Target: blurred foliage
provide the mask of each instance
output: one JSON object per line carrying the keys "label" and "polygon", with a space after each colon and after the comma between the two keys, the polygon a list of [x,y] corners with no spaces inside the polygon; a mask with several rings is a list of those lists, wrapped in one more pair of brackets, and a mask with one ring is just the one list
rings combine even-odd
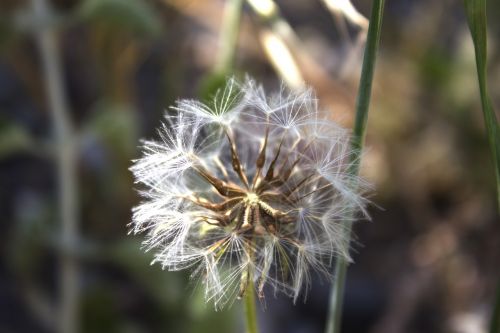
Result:
{"label": "blurred foliage", "polygon": [[84,133],[95,136],[109,149],[109,153],[127,159],[134,155],[138,142],[138,130],[136,124],[138,120],[133,108],[129,105],[120,105],[104,103],[95,107],[91,118],[86,121]]}
{"label": "blurred foliage", "polygon": [[1,13],[0,14],[0,52],[5,51],[6,49],[15,38],[16,37],[15,30],[11,21],[11,20]]}
{"label": "blurred foliage", "polygon": [[200,100],[207,102],[211,101],[215,95],[219,90],[223,89],[227,81],[228,75],[224,73],[220,73],[211,73],[205,76],[201,81],[198,95],[200,96]]}
{"label": "blurred foliage", "polygon": [[89,24],[99,24],[101,28],[108,29],[121,32],[125,30],[138,37],[146,37],[157,36],[163,31],[163,25],[161,20],[153,8],[149,5],[147,1],[135,0],[84,0],[78,11],[79,16],[83,19],[89,21]]}
{"label": "blurred foliage", "polygon": [[23,127],[7,121],[2,121],[0,118],[0,159],[5,158],[12,154],[17,153],[21,151],[26,151],[30,150],[34,148],[34,143],[30,135],[27,130]]}

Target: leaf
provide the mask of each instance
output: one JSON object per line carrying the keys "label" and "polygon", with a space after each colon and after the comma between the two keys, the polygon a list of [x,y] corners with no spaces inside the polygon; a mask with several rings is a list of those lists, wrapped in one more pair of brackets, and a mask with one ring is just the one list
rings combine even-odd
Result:
{"label": "leaf", "polygon": [[[487,81],[487,31],[486,0],[464,0],[464,4],[466,12],[468,23],[473,41],[475,50],[476,62],[479,85],[482,106],[490,147],[492,153],[496,176],[497,188],[497,201],[499,211],[500,209],[500,128],[488,94]],[[490,333],[500,333],[500,290],[496,296],[496,303],[493,310],[490,326]]]}
{"label": "leaf", "polygon": [[135,0],[85,0],[81,6],[78,13],[82,19],[101,22],[107,26],[114,29],[127,31],[142,36],[146,36],[153,37],[159,34],[162,29],[162,23],[160,18],[153,8],[149,4],[147,1]]}
{"label": "leaf", "polygon": [[[370,104],[376,57],[380,41],[381,30],[385,0],[376,0],[372,2],[372,10],[368,29],[360,80],[356,104],[356,113],[351,146],[355,154],[352,155],[351,166],[348,171],[351,175],[355,176],[359,173],[360,157],[364,143],[364,139]],[[348,262],[340,257],[336,262],[335,271],[336,278],[333,283],[330,296],[330,306],[327,319],[326,333],[339,333],[341,328],[341,324],[343,301]],[[351,222],[346,219],[346,223],[347,245],[350,241],[351,235]]]}
{"label": "leaf", "polygon": [[499,210],[500,208],[500,128],[488,94],[487,81],[487,31],[486,4],[486,0],[464,0],[464,4],[466,12],[468,23],[473,41],[474,45],[480,94],[483,112],[485,122],[496,175],[497,191],[497,200]]}

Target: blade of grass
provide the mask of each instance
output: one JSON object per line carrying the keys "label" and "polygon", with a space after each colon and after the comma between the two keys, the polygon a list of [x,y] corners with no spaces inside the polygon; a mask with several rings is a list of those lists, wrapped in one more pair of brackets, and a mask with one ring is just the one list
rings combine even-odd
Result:
{"label": "blade of grass", "polygon": [[468,23],[473,41],[475,52],[480,94],[485,124],[494,164],[496,177],[497,189],[497,201],[498,207],[500,210],[500,130],[497,118],[492,107],[488,93],[487,82],[487,41],[486,18],[486,0],[465,0],[464,2]]}
{"label": "blade of grass", "polygon": [[489,332],[492,333],[500,333],[500,281],[497,286],[496,299],[490,324]]}
{"label": "blade of grass", "polygon": [[[374,0],[370,19],[361,75],[356,104],[356,112],[352,143],[352,148],[354,152],[349,171],[353,176],[359,173],[361,154],[363,146],[370,102],[375,63],[379,43],[383,13],[384,4],[385,0]],[[336,263],[335,272],[336,277],[332,289],[330,299],[330,305],[326,333],[340,333],[344,289],[348,263],[345,259],[339,258]],[[347,239],[350,239],[351,227],[351,222],[346,220],[347,226]]]}
{"label": "blade of grass", "polygon": [[[487,79],[487,28],[486,5],[486,0],[464,0],[464,4],[469,27],[473,41],[475,52],[477,72],[483,114],[495,170],[497,190],[497,208],[500,212],[500,128],[488,94]],[[496,299],[490,323],[490,333],[500,333],[500,281],[496,295]]]}

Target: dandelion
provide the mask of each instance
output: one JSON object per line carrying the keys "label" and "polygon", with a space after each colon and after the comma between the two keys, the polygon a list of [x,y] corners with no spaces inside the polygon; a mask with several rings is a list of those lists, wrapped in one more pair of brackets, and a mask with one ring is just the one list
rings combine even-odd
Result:
{"label": "dandelion", "polygon": [[361,194],[359,181],[346,173],[352,153],[349,148],[350,134],[338,125],[322,116],[312,90],[291,93],[284,89],[268,98],[263,88],[250,79],[242,83],[230,79],[225,88],[217,93],[210,105],[186,99],[179,101],[166,116],[166,121],[159,131],[160,141],[144,141],[142,157],[135,161],[131,169],[142,189],[143,202],[133,209],[132,233],[147,233],[144,247],[155,252],[155,260],[168,270],[191,269],[193,278],[200,278],[205,287],[205,298],[219,308],[245,294],[248,288],[255,288],[260,298],[264,297],[265,291],[283,292],[297,300],[302,290],[309,288],[311,271],[315,270],[330,278],[332,260],[340,256],[350,261],[345,223],[357,211],[362,211],[365,201]]}

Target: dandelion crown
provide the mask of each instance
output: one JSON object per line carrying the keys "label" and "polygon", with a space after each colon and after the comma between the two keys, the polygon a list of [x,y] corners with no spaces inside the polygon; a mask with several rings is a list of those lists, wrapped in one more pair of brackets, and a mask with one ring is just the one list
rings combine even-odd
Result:
{"label": "dandelion crown", "polygon": [[356,210],[363,210],[365,201],[351,176],[346,171],[351,155],[348,132],[338,125],[321,117],[315,97],[310,90],[292,93],[284,90],[267,98],[262,87],[249,78],[243,84],[230,79],[225,88],[217,93],[212,103],[208,105],[192,100],[180,100],[166,116],[166,121],[159,131],[160,141],[144,141],[142,157],[136,160],[131,169],[141,187],[142,203],[134,208],[132,227],[134,233],[146,232],[145,248],[155,251],[155,261],[170,270],[191,268],[193,277],[200,277],[204,283],[206,300],[213,301],[218,308],[244,294],[248,288],[256,288],[260,298],[264,297],[264,288],[267,284],[273,292],[281,291],[297,299],[303,286],[309,287],[311,268],[328,276],[333,259],[339,255],[349,260],[349,254],[344,223]]}

